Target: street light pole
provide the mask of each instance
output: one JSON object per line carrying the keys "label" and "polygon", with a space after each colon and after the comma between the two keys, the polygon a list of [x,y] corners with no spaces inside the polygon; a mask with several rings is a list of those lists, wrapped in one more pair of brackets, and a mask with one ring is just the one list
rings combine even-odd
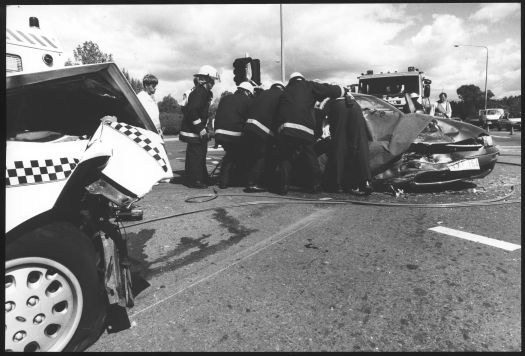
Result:
{"label": "street light pole", "polygon": [[282,16],[283,18],[282,9],[282,4],[280,4],[280,26],[281,46],[281,80],[284,84],[285,80],[285,69],[284,56],[283,37],[283,23]]}
{"label": "street light pole", "polygon": [[454,47],[474,47],[485,48],[486,52],[486,66],[485,85],[485,100],[484,105],[485,111],[487,108],[487,89],[488,69],[488,47],[486,46],[475,45],[455,44]]}

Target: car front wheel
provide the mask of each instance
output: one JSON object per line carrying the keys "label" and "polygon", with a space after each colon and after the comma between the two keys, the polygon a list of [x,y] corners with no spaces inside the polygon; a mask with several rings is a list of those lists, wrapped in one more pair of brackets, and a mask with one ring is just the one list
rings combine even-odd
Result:
{"label": "car front wheel", "polygon": [[6,249],[5,280],[5,351],[81,351],[95,341],[101,333],[105,315],[105,299],[97,274],[95,251],[89,239],[73,226],[67,223],[53,223],[36,229],[7,244]]}

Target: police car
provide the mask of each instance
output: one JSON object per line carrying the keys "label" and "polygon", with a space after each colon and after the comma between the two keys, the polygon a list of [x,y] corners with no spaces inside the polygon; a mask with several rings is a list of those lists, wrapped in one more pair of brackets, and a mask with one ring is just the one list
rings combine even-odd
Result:
{"label": "police car", "polygon": [[[5,189],[5,351],[81,351],[97,340],[104,327],[115,328],[116,322],[108,316],[118,314],[126,315],[125,308],[134,305],[125,236],[121,234],[118,224],[119,216],[151,190],[153,185],[161,180],[172,178],[172,170],[161,138],[147,113],[117,65],[110,63],[53,68],[40,47],[25,53],[26,45],[19,53],[11,46],[6,54],[6,152]],[[5,30],[7,38],[43,43],[52,50],[51,37],[43,35],[38,39],[30,33]],[[26,70],[39,64],[28,59],[32,55],[41,61],[46,70]],[[54,63],[60,58],[50,51]]]}

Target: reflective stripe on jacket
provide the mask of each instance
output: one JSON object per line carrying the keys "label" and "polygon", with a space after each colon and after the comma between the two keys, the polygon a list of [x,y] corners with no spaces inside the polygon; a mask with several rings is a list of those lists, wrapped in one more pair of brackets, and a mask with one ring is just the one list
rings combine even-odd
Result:
{"label": "reflective stripe on jacket", "polygon": [[244,90],[240,89],[233,94],[227,95],[221,98],[216,112],[214,125],[215,127],[215,138],[218,143],[225,142],[239,142],[243,131],[249,109],[252,102],[252,99],[244,93]]}
{"label": "reflective stripe on jacket", "polygon": [[208,118],[209,107],[213,94],[204,87],[203,85],[198,86],[189,94],[187,103],[184,108],[181,129],[179,133],[179,139],[184,142],[191,143],[200,143],[200,136],[199,134],[206,126]]}
{"label": "reflective stripe on jacket", "polygon": [[279,102],[283,92],[282,90],[276,87],[272,87],[261,92],[254,99],[248,115],[248,120],[246,121],[245,130],[255,133],[260,137],[265,140],[276,133],[276,119]]}
{"label": "reflective stripe on jacket", "polygon": [[323,101],[326,97],[335,98],[340,97],[344,95],[345,91],[342,86],[295,79],[289,82],[281,98],[278,110],[278,119],[279,134],[283,136],[291,136],[305,141],[310,143],[314,141],[314,131],[315,127],[314,106],[316,101]]}

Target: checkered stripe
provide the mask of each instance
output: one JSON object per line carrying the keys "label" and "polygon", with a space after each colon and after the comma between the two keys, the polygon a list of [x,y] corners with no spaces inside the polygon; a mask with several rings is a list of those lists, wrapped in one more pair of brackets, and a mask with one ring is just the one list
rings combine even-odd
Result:
{"label": "checkered stripe", "polygon": [[139,130],[132,126],[116,122],[107,122],[107,124],[116,130],[125,135],[130,139],[136,143],[143,149],[151,156],[157,160],[157,162],[163,169],[166,173],[169,170],[165,161],[160,155],[160,153],[157,147],[152,146],[152,141],[148,138],[143,135]]}
{"label": "checkered stripe", "polygon": [[68,178],[78,164],[79,160],[80,159],[63,157],[65,158],[59,158],[32,160],[22,161],[6,162],[6,175],[5,179],[6,187],[28,184],[34,184],[43,183],[61,180]]}

